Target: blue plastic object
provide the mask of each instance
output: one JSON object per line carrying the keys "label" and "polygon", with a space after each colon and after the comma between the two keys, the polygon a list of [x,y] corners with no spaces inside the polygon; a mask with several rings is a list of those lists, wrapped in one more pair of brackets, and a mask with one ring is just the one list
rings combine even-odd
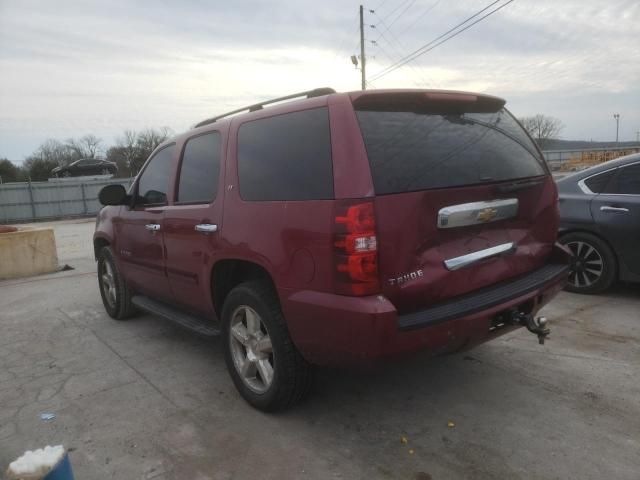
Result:
{"label": "blue plastic object", "polygon": [[69,458],[68,453],[65,453],[64,457],[60,461],[42,480],[74,480],[74,476]]}

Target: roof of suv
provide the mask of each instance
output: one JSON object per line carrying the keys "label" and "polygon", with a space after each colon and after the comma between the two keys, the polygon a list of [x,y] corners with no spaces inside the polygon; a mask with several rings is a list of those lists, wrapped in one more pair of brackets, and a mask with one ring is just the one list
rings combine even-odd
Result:
{"label": "roof of suv", "polygon": [[449,108],[453,105],[458,105],[464,108],[472,104],[480,105],[482,109],[497,111],[505,105],[505,100],[495,96],[479,93],[449,90],[419,89],[392,89],[360,90],[340,93],[328,87],[323,87],[257,103],[206,119],[196,124],[193,128],[166,141],[157,148],[160,148],[183,137],[192,136],[195,131],[211,129],[212,125],[220,126],[225,125],[237,118],[259,118],[299,110],[301,105],[305,105],[311,108],[325,106],[336,97],[348,98],[356,106],[366,108],[385,108],[385,99],[391,99],[395,101],[414,101],[418,98],[425,102],[435,102],[445,105]]}

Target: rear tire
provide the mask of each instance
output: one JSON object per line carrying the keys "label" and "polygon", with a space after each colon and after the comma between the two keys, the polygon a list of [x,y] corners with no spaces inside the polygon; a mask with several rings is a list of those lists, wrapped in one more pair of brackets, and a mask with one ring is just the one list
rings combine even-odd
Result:
{"label": "rear tire", "polygon": [[295,404],[307,396],[313,383],[313,368],[301,355],[292,342],[275,293],[267,282],[251,281],[235,287],[228,295],[224,303],[222,314],[222,335],[226,364],[233,381],[241,396],[255,408],[267,412],[283,410]]}
{"label": "rear tire", "polygon": [[130,317],[135,313],[135,309],[131,301],[131,293],[126,281],[117,268],[113,253],[111,248],[107,246],[99,250],[98,257],[98,279],[99,287],[104,307],[108,314],[113,318],[119,320],[124,320]]}
{"label": "rear tire", "polygon": [[571,272],[565,290],[576,293],[589,294],[600,293],[608,289],[615,280],[617,275],[617,265],[615,256],[612,250],[603,240],[592,234],[581,232],[572,232],[560,238],[560,243],[568,247],[573,255],[571,261]]}

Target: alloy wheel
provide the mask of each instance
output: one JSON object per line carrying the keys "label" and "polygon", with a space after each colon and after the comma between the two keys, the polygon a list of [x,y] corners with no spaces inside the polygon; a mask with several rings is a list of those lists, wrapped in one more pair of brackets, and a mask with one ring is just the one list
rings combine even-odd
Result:
{"label": "alloy wheel", "polygon": [[261,394],[266,392],[272,384],[274,377],[274,355],[270,336],[265,324],[257,312],[249,306],[244,305],[237,308],[232,314],[229,332],[229,339],[234,366],[240,377],[247,387],[256,393]]}
{"label": "alloy wheel", "polygon": [[604,265],[602,256],[596,248],[586,242],[580,241],[574,241],[566,244],[573,254],[570,265],[571,271],[568,281],[574,288],[583,288],[590,287],[602,277],[604,269]]}
{"label": "alloy wheel", "polygon": [[111,265],[109,261],[103,261],[103,271],[101,277],[104,296],[108,303],[110,307],[115,308],[117,300],[117,292],[115,278],[113,270]]}

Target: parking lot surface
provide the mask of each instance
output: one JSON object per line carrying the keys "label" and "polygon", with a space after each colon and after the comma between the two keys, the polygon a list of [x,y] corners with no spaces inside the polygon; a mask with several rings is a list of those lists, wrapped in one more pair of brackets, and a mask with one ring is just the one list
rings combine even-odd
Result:
{"label": "parking lot surface", "polygon": [[[522,329],[467,352],[438,358],[418,355],[368,371],[320,370],[312,398],[288,412],[270,416],[251,409],[238,395],[226,371],[220,341],[204,341],[148,314],[121,323],[110,319],[101,305],[91,247],[93,219],[50,223],[56,230],[60,264],[70,264],[75,270],[0,283],[0,472],[25,450],[62,442],[69,449],[77,479],[281,479],[285,478],[350,479],[640,479],[640,286],[618,286],[606,295],[584,296],[562,293],[544,312],[552,327],[551,339],[541,347],[534,336]],[[54,413],[52,421],[40,420],[41,413]]]}

